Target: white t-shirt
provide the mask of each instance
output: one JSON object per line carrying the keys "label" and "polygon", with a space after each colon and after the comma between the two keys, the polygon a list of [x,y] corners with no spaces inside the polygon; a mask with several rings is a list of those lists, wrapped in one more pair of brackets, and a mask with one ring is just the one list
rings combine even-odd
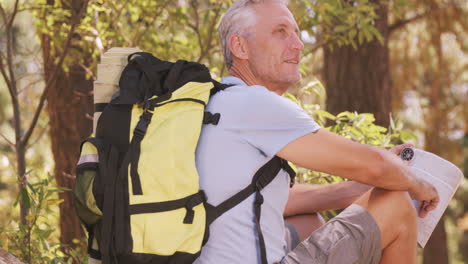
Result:
{"label": "white t-shirt", "polygon": [[[222,79],[223,83],[236,85],[219,92],[211,98],[207,106],[207,111],[221,115],[218,125],[204,125],[196,153],[196,163],[200,178],[200,188],[205,191],[209,203],[216,206],[249,185],[255,172],[275,155],[281,149],[290,142],[302,136],[316,131],[319,127],[309,115],[293,102],[274,93],[262,86],[248,86],[240,79],[230,76]],[[221,216],[211,224],[209,241],[202,249],[201,256],[197,259],[196,264],[242,263],[260,263],[260,251],[258,246],[253,205],[254,195],[249,198]],[[261,210],[261,226],[265,241],[268,263],[279,262],[285,255],[285,248],[283,212],[288,198],[289,186],[289,175],[282,169],[273,181],[261,191],[264,201]]]}

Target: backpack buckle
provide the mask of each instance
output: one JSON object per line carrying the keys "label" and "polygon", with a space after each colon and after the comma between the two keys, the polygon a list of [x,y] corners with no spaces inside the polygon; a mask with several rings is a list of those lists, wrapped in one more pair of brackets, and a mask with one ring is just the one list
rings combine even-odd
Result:
{"label": "backpack buckle", "polygon": [[264,202],[264,198],[262,194],[261,194],[259,190],[257,192],[256,190],[255,201],[255,205],[262,205]]}
{"label": "backpack buckle", "polygon": [[140,119],[137,124],[134,130],[134,136],[138,136],[141,140],[143,138],[146,133],[148,126],[151,120],[152,114],[151,112],[145,111],[140,117]]}

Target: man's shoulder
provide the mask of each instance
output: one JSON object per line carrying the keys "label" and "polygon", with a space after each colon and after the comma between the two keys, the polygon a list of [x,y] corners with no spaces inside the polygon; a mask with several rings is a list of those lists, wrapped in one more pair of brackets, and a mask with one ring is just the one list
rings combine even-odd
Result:
{"label": "man's shoulder", "polygon": [[212,101],[217,105],[227,106],[232,105],[236,106],[236,108],[241,107],[247,107],[250,105],[264,104],[270,102],[270,103],[274,102],[278,100],[286,99],[272,92],[265,87],[260,85],[252,85],[250,86],[244,83],[233,83],[223,82],[223,84],[231,85],[215,95],[210,99],[210,103]]}
{"label": "man's shoulder", "polygon": [[249,85],[239,78],[232,76],[226,76],[221,79],[221,83],[228,85],[230,86],[224,90],[226,91],[230,91],[240,93],[249,93],[249,94],[253,93],[260,94],[265,93],[269,94],[271,93],[275,95],[277,94],[275,94],[265,87],[261,85]]}

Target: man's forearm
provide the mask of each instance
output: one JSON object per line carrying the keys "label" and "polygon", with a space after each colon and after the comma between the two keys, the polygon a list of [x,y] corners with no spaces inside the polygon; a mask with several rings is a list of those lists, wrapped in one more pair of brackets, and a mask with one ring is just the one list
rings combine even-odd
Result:
{"label": "man's forearm", "polygon": [[410,191],[418,185],[419,181],[411,170],[409,166],[405,163],[396,155],[386,150],[373,147],[373,148],[377,155],[381,157],[372,162],[372,166],[370,168],[377,170],[379,172],[371,174],[373,177],[355,177],[353,180],[366,183],[367,184],[389,190],[404,191]]}
{"label": "man's forearm", "polygon": [[303,214],[308,214],[328,210],[341,209],[347,207],[365,192],[371,188],[371,186],[352,181],[323,185],[297,184],[289,190],[289,198],[285,209],[284,216],[289,216]]}

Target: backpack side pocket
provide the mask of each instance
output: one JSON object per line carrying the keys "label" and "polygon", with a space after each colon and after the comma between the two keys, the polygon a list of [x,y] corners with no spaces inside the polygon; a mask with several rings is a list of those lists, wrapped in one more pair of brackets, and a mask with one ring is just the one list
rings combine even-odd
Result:
{"label": "backpack side pocket", "polygon": [[85,226],[91,226],[97,223],[102,217],[102,212],[97,203],[93,191],[93,187],[96,180],[99,176],[99,159],[97,146],[86,139],[81,146],[81,152],[76,171],[76,180],[72,190],[75,202],[76,211],[80,219]]}

